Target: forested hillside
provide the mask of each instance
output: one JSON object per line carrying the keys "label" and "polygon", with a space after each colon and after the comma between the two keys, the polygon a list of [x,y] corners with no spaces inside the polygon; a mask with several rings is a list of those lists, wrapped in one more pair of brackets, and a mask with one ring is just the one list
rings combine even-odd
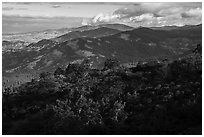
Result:
{"label": "forested hillside", "polygon": [[91,69],[89,60],[85,60],[80,64],[75,63],[70,64],[65,68],[57,68],[54,73],[42,72],[39,79],[34,79],[30,82],[23,84],[16,88],[6,88],[3,92],[2,107],[3,123],[2,128],[3,134],[95,134],[185,134],[201,134],[202,120],[202,60],[201,45],[198,45],[196,49],[190,54],[184,57],[172,61],[164,60],[145,62],[141,62],[133,67],[125,67],[116,59],[106,59],[103,69]]}

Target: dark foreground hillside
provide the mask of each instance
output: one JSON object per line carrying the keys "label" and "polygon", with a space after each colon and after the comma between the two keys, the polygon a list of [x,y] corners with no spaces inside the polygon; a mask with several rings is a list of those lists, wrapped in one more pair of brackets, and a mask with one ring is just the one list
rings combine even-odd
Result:
{"label": "dark foreground hillside", "polygon": [[2,128],[3,134],[95,134],[202,134],[202,56],[198,47],[192,54],[174,61],[163,60],[162,62],[154,61],[145,63],[141,62],[135,67],[129,68],[120,65],[118,61],[114,59],[110,59],[105,62],[103,69],[93,69],[89,67],[89,62],[85,61],[81,64],[69,64],[65,69],[59,68],[53,73],[41,73],[39,80],[34,79],[30,82],[24,84],[17,88],[10,89],[8,88],[3,91],[3,123]]}

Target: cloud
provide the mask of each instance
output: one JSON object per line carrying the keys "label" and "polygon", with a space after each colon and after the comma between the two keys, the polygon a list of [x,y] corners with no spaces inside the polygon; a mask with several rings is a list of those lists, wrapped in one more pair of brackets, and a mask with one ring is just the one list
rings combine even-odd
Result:
{"label": "cloud", "polygon": [[19,4],[29,5],[33,3],[30,2],[19,2]]}
{"label": "cloud", "polygon": [[139,22],[144,21],[153,20],[155,18],[153,14],[151,13],[145,13],[147,14],[143,14],[139,16],[130,17],[129,20],[132,22]]}
{"label": "cloud", "polygon": [[85,19],[82,21],[82,25],[93,25],[105,23],[109,23],[120,22],[123,15],[117,14],[112,14],[106,13],[108,14],[101,13],[97,15],[90,19],[90,18]]}
{"label": "cloud", "polygon": [[102,13],[99,14],[92,18],[92,19],[88,21],[86,19],[86,24],[92,24],[113,23],[123,23],[130,24],[134,26],[141,26],[139,25],[146,26],[158,26],[173,25],[177,25],[179,26],[188,24],[189,25],[198,24],[202,22],[202,10],[201,3],[136,3],[138,4],[127,5],[114,11],[114,12],[106,14]]}
{"label": "cloud", "polygon": [[90,23],[90,19],[88,18],[83,18],[82,21],[82,23],[80,24],[85,25],[89,25]]}
{"label": "cloud", "polygon": [[18,8],[18,10],[28,10],[28,8]]}
{"label": "cloud", "polygon": [[163,2],[154,2],[150,3],[146,2],[142,3],[133,3],[129,2],[125,3],[121,2],[77,2],[35,2],[23,3],[21,2],[17,3],[9,2],[7,3],[3,2],[2,5],[3,6],[2,11],[2,16],[17,16],[21,17],[42,18],[52,18],[75,17],[92,18],[90,19],[85,19],[81,22],[83,26],[84,25],[98,24],[107,23],[121,23],[137,27],[141,25],[146,26],[155,26],[170,25],[179,24],[177,25],[186,24],[197,24],[202,22],[202,3],[196,2],[189,3],[185,2],[179,2],[181,3],[176,2],[172,3],[168,2],[169,3]]}
{"label": "cloud", "polygon": [[122,17],[124,15],[118,14],[111,14],[113,15],[109,14],[105,14],[102,13],[98,14],[98,15],[94,17],[92,21],[94,22],[92,23],[103,22],[110,22],[117,19]]}
{"label": "cloud", "polygon": [[59,5],[53,5],[52,8],[58,8],[62,6]]}
{"label": "cloud", "polygon": [[[60,16],[67,17],[92,17],[98,13],[103,12],[101,13],[107,12],[111,12],[118,8],[122,7],[122,5],[116,3],[115,5],[113,4],[105,3],[107,4],[97,3],[92,3],[88,2],[85,4],[86,3],[77,2],[79,3],[61,2],[40,2],[24,4],[25,3],[17,3],[9,2],[5,3],[6,2],[2,3],[3,8],[4,7],[10,7],[15,8],[11,11],[2,10],[2,14],[5,15],[10,16],[14,15],[15,16],[19,16],[17,15],[24,17],[28,16],[39,17],[37,16],[46,17],[56,17]],[[19,9],[25,8],[27,9],[26,12],[22,10]]]}
{"label": "cloud", "polygon": [[170,7],[172,8],[161,9],[157,14],[161,16],[165,16],[163,17],[173,15],[180,13],[184,10],[182,7]]}
{"label": "cloud", "polygon": [[196,17],[200,17],[201,19],[202,15],[202,9],[201,8],[198,8],[194,9],[190,9],[190,10],[185,12],[181,14],[183,16],[181,17],[187,18]]}
{"label": "cloud", "polygon": [[3,7],[2,10],[6,11],[13,10],[15,8],[9,7]]}

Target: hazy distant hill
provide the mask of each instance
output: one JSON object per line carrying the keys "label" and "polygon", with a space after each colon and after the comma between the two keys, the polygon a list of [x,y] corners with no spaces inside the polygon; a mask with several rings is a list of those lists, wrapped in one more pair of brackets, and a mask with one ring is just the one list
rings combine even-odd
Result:
{"label": "hazy distant hill", "polygon": [[51,39],[57,42],[62,42],[72,39],[83,37],[101,37],[115,34],[121,32],[118,30],[104,27],[100,27],[100,28],[93,29],[84,31],[73,31],[69,33],[63,35],[53,39]]}
{"label": "hazy distant hill", "polygon": [[200,25],[186,25],[181,27],[177,26],[170,26],[156,27],[150,27],[151,29],[156,30],[179,30],[177,29],[182,30],[189,30],[198,29],[202,28],[202,24],[198,24]]}
{"label": "hazy distant hill", "polygon": [[126,31],[134,29],[134,27],[132,27],[122,24],[102,24],[97,26],[101,27],[105,27],[113,29],[116,29],[122,31]]}

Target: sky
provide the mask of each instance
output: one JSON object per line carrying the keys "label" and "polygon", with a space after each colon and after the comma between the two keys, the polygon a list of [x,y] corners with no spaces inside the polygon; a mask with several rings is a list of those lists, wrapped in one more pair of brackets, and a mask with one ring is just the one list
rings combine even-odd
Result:
{"label": "sky", "polygon": [[94,25],[108,23],[119,23],[129,25],[135,27],[141,26],[148,27],[175,26],[192,25],[196,25],[202,23],[202,2],[189,3],[185,2],[179,3],[178,2],[170,3],[166,2],[162,3],[151,2],[139,3],[135,3],[131,2],[127,3],[123,2],[113,3],[109,2],[95,2],[97,3],[85,2],[76,3],[70,2],[18,2],[20,3],[12,2],[2,2],[2,28],[3,34],[10,33],[20,33],[50,29],[68,28],[81,26],[84,25]]}

